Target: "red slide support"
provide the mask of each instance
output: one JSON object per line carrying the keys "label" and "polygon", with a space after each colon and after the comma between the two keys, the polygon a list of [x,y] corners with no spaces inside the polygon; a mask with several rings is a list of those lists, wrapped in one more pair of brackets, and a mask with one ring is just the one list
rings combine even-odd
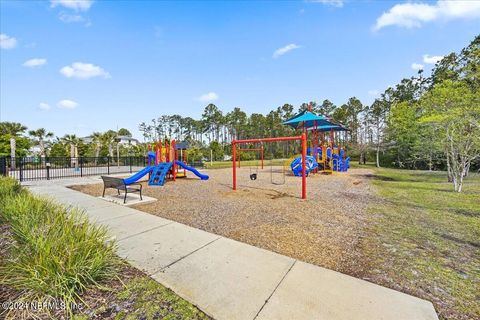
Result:
{"label": "red slide support", "polygon": [[232,143],[233,180],[233,190],[237,190],[236,171],[236,167],[237,147],[236,149],[237,144],[248,143],[276,142],[285,141],[293,141],[300,140],[302,147],[302,199],[307,199],[306,188],[306,151],[307,147],[306,138],[306,134],[303,132],[301,136],[282,137],[270,138],[255,139],[237,140],[233,140]]}

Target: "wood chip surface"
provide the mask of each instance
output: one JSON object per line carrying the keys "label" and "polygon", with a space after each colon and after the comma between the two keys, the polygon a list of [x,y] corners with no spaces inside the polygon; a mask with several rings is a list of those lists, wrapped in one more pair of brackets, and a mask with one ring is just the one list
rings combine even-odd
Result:
{"label": "wood chip surface", "polygon": [[[267,167],[263,170],[258,170],[258,179],[253,181],[249,179],[250,168],[242,168],[237,170],[238,191],[232,191],[232,169],[199,170],[211,177],[208,181],[202,181],[189,172],[188,178],[179,178],[176,182],[168,181],[163,187],[151,186],[144,182],[144,194],[159,199],[154,203],[134,206],[134,208],[188,225],[314,264],[356,276],[361,276],[365,267],[361,254],[360,242],[365,235],[369,220],[367,206],[377,200],[372,194],[368,179],[371,170],[364,169],[352,169],[347,173],[335,173],[331,175],[314,174],[307,178],[307,200],[301,200],[301,178],[290,175],[285,175],[285,184],[272,184],[272,177],[275,183],[283,181],[281,168],[273,168]],[[71,187],[77,190],[96,196],[100,196],[103,189],[102,184]],[[116,190],[107,190],[107,193],[115,194]]]}

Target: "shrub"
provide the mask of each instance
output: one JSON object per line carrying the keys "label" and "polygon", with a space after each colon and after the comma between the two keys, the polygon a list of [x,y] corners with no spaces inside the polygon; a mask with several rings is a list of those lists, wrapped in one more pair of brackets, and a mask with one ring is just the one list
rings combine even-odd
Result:
{"label": "shrub", "polygon": [[75,208],[67,208],[50,200],[33,195],[26,190],[22,190],[16,182],[1,178],[0,183],[0,195],[2,199],[0,205],[0,219],[11,227],[11,236],[15,242],[10,249],[7,257],[0,267],[0,284],[9,286],[23,293],[22,298],[40,300],[52,297],[60,299],[67,306],[67,312],[71,313],[71,303],[80,299],[80,294],[87,286],[97,285],[98,281],[112,276],[115,272],[118,259],[115,255],[115,244],[108,240],[107,230],[103,227],[90,224],[82,211]]}

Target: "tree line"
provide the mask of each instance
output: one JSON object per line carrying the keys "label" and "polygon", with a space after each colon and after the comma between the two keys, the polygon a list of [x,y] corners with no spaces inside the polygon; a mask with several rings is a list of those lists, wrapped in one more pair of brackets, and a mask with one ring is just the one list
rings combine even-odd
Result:
{"label": "tree line", "polygon": [[[74,134],[66,134],[61,137],[56,137],[53,132],[49,132],[45,128],[41,128],[34,130],[27,130],[28,128],[20,123],[12,122],[0,122],[0,157],[7,157],[16,158],[29,156],[50,157],[104,157],[108,156],[112,157],[119,156],[142,156],[146,153],[143,145],[124,144],[120,144],[119,137],[125,136],[130,138],[132,135],[128,129],[122,128],[117,131],[113,130],[108,130],[104,132],[94,132],[86,138],[81,138]],[[31,147],[39,147],[35,153],[31,151]]]}
{"label": "tree line", "polygon": [[[106,156],[125,155],[144,156],[149,143],[173,139],[190,143],[189,158],[196,159],[222,160],[231,153],[230,143],[234,139],[260,138],[296,135],[296,130],[281,123],[309,107],[316,113],[330,117],[350,129],[347,139],[342,141],[349,155],[360,162],[373,161],[377,167],[384,166],[412,169],[445,170],[456,191],[461,191],[464,179],[470,171],[479,170],[480,162],[480,36],[476,36],[472,42],[458,53],[453,52],[437,63],[428,77],[421,69],[415,76],[403,79],[397,84],[388,88],[370,104],[364,104],[355,96],[338,106],[326,98],[323,102],[308,101],[296,107],[286,103],[265,114],[257,113],[248,114],[239,107],[225,113],[215,104],[207,104],[200,119],[176,115],[162,115],[148,122],[143,122],[138,126],[144,142],[136,146],[118,144],[117,137],[121,135],[132,136],[127,129],[91,133],[91,142],[86,142],[73,134],[57,137],[43,128],[29,131],[20,123],[0,122],[0,156],[24,156],[32,145],[37,145],[41,156]],[[266,157],[287,157],[299,150],[299,146],[294,143],[285,149],[285,144],[277,143],[267,147]],[[241,157],[254,158],[255,154],[245,154]]]}
{"label": "tree line", "polygon": [[345,103],[338,106],[327,99],[320,103],[313,101],[303,103],[296,108],[290,104],[285,104],[265,114],[255,113],[248,115],[238,107],[224,114],[214,103],[206,106],[200,119],[195,119],[178,115],[163,115],[147,123],[143,121],[139,126],[145,142],[172,138],[188,141],[202,154],[206,155],[208,150],[214,150],[217,157],[232,154],[229,145],[232,139],[243,139],[295,135],[295,130],[282,124],[287,119],[310,106],[315,113],[330,117],[343,124],[350,129],[349,137],[344,143],[350,155],[359,162],[374,161],[377,167],[384,166],[412,169],[447,170],[449,180],[453,182],[456,191],[461,191],[463,179],[472,170],[478,170],[480,166],[480,92],[479,88],[480,52],[480,36],[476,36],[470,44],[458,53],[453,52],[438,62],[428,77],[421,69],[415,76],[403,79],[397,84],[388,88],[370,104],[365,104],[355,97],[349,98]]}

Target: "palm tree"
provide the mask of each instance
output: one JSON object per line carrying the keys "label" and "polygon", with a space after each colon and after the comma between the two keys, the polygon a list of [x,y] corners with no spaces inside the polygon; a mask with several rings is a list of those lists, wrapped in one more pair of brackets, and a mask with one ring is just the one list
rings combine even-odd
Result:
{"label": "palm tree", "polygon": [[46,139],[52,138],[55,135],[51,132],[47,132],[44,128],[40,128],[38,129],[29,131],[29,135],[34,138],[34,142],[40,147],[40,153],[42,157],[46,157],[46,147],[45,145]]}
{"label": "palm tree", "polygon": [[109,157],[113,159],[113,147],[116,141],[117,135],[117,133],[116,132],[112,130],[108,130],[108,131],[102,134],[101,138],[102,144],[108,147],[108,149]]}
{"label": "palm tree", "polygon": [[77,149],[78,143],[79,145],[80,139],[74,134],[67,134],[61,138],[62,142],[70,146],[70,153],[71,163],[72,167],[77,165],[76,157],[78,154]]}
{"label": "palm tree", "polygon": [[0,133],[3,135],[10,135],[10,140],[11,162],[11,169],[15,171],[16,146],[16,137],[20,136],[20,134],[25,132],[27,129],[27,127],[19,123],[13,122],[1,122],[0,125]]}
{"label": "palm tree", "polygon": [[95,164],[96,166],[97,162],[100,152],[102,145],[102,133],[98,132],[93,132],[91,136],[92,140],[92,142],[95,146]]}

